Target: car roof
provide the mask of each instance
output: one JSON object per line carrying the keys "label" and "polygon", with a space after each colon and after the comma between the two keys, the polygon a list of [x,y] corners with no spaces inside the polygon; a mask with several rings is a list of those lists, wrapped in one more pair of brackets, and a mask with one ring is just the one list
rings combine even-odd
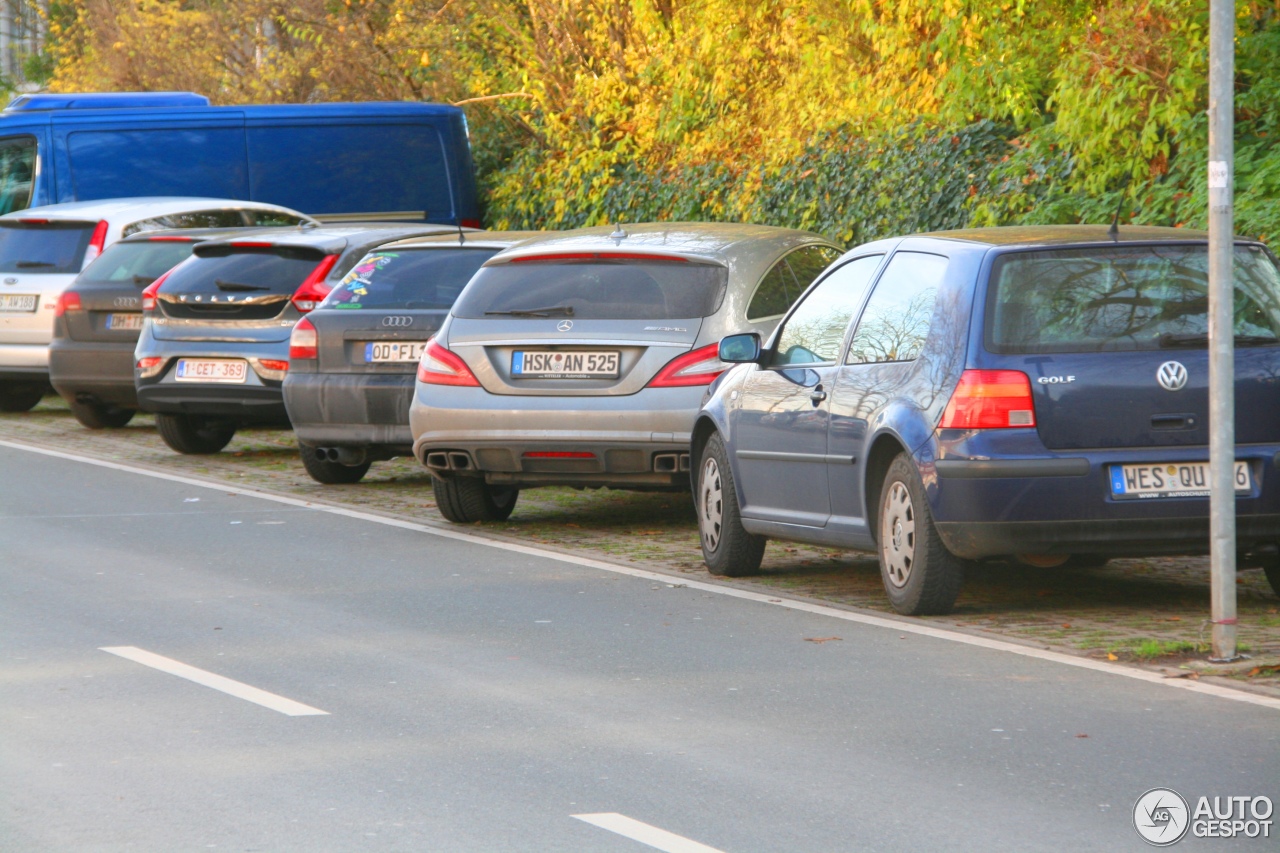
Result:
{"label": "car roof", "polygon": [[1207,232],[1183,228],[1124,225],[1118,227],[1113,238],[1109,225],[1043,225],[1039,226],[1003,226],[931,232],[913,235],[917,237],[927,237],[961,241],[995,247],[1032,246],[1095,245],[1101,244],[1110,245],[1128,242],[1200,242],[1208,239]]}
{"label": "car roof", "polygon": [[[456,226],[423,223],[419,224],[361,223],[290,228],[271,228],[255,230],[254,242],[274,245],[320,249],[327,254],[338,254],[344,252],[349,246],[374,245],[437,233],[449,232],[456,240]],[[236,234],[225,238],[207,241],[201,248],[212,248],[242,240],[244,235]]]}
{"label": "car roof", "polygon": [[122,198],[71,202],[28,208],[3,215],[0,219],[10,220],[34,218],[76,220],[155,216],[215,209],[246,209],[279,211],[305,216],[297,211],[278,205],[257,202],[218,198],[165,196],[167,197],[152,197]]}
{"label": "car roof", "polygon": [[195,242],[202,242],[227,237],[241,238],[286,226],[231,226],[225,227],[190,228],[170,228],[149,230],[137,232],[121,239],[118,243],[144,242],[156,238],[172,239],[178,238]]}
{"label": "car roof", "polygon": [[492,231],[468,230],[463,232],[463,238],[460,242],[457,230],[451,228],[450,233],[400,240],[380,246],[379,249],[448,248],[452,247],[505,249],[523,241],[541,237],[553,232],[527,231]]}
{"label": "car roof", "polygon": [[663,222],[602,226],[570,230],[541,238],[525,246],[517,246],[490,260],[487,265],[533,256],[583,252],[618,252],[661,255],[676,255],[692,260],[728,265],[739,257],[743,244],[750,244],[764,254],[771,255],[786,248],[808,242],[832,242],[813,232],[753,224],[702,222]]}

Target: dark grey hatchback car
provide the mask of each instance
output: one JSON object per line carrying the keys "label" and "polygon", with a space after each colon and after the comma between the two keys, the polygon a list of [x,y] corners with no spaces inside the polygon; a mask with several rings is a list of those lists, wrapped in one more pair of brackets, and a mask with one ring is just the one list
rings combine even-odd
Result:
{"label": "dark grey hatchback car", "polygon": [[224,448],[241,426],[289,423],[280,388],[288,369],[289,335],[297,320],[316,307],[353,266],[373,248],[395,240],[452,230],[449,226],[372,224],[313,227],[263,232],[249,238],[211,241],[196,246],[193,256],[143,290],[144,325],[135,351],[135,382],[140,409],[155,413],[158,431],[166,444],[179,453],[215,453]]}
{"label": "dark grey hatchback car", "polygon": [[538,232],[471,232],[406,240],[383,245],[360,260],[314,311],[294,325],[289,348],[289,371],[283,384],[284,398],[306,470],[317,481],[328,484],[359,482],[374,461],[413,455],[408,410],[413,398],[416,368],[429,339],[436,333],[460,292],[480,266],[497,252],[535,236]]}

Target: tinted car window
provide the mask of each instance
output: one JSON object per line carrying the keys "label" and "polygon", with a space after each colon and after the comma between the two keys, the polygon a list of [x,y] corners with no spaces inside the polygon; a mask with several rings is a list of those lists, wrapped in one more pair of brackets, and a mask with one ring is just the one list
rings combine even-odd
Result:
{"label": "tinted car window", "polygon": [[[1146,350],[1184,346],[1207,346],[1208,318],[1208,254],[1206,245],[1156,245],[1057,250],[1010,254],[999,258],[993,266],[986,316],[987,348],[996,352],[1023,353]],[[1243,343],[1266,344],[1280,338],[1280,278],[1272,259],[1259,247],[1236,247],[1234,255],[1234,334],[1254,339]]]}
{"label": "tinted car window", "polygon": [[490,248],[460,248],[379,250],[366,255],[329,294],[320,307],[329,308],[358,309],[366,308],[449,309],[473,275],[498,250]]}
{"label": "tinted car window", "polygon": [[0,214],[21,210],[29,207],[33,185],[37,148],[36,140],[32,137],[11,137],[0,141]]}
{"label": "tinted car window", "polygon": [[752,299],[747,311],[747,319],[754,321],[784,315],[799,294],[800,289],[785,259],[780,259],[762,279]]}
{"label": "tinted car window", "polygon": [[847,328],[862,302],[872,277],[882,258],[879,254],[856,259],[836,269],[809,293],[786,321],[779,334],[771,364],[778,366],[837,361]]}
{"label": "tinted car window", "polygon": [[199,257],[175,271],[160,287],[160,292],[167,294],[218,295],[233,295],[237,298],[270,294],[293,293],[322,259],[311,253],[239,252],[230,254]]}
{"label": "tinted car window", "polygon": [[86,249],[97,223],[51,223],[47,225],[28,225],[16,223],[0,223],[0,272],[72,273],[80,271]]}
{"label": "tinted car window", "polygon": [[141,288],[149,284],[165,272],[190,256],[195,244],[190,241],[153,241],[139,242],[118,242],[107,248],[99,258],[89,265],[77,280],[77,284],[107,284],[132,283]]}
{"label": "tinted car window", "polygon": [[122,229],[122,235],[126,237],[136,233],[165,229],[242,227],[247,226],[296,226],[304,220],[292,215],[270,211],[216,209],[212,210],[177,213],[154,217],[129,224]]}
{"label": "tinted car window", "polygon": [[786,259],[789,264],[802,292],[811,284],[833,263],[841,257],[841,252],[833,248],[826,246],[811,245],[800,248],[788,255]]}
{"label": "tinted car window", "polygon": [[894,255],[872,294],[860,319],[846,361],[851,364],[881,362],[910,361],[917,358],[926,340],[939,288],[947,267],[947,259],[941,256],[914,252],[899,252]]}
{"label": "tinted car window", "polygon": [[489,316],[570,316],[583,319],[654,320],[686,319],[710,316],[719,308],[727,285],[728,271],[722,266],[679,262],[590,260],[581,262],[536,262],[510,263],[481,268],[453,309],[455,317],[477,319]]}

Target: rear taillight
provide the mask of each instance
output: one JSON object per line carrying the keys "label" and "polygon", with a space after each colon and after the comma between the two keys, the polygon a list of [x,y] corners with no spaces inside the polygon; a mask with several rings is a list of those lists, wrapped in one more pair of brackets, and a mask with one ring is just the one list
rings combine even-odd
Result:
{"label": "rear taillight", "polygon": [[318,358],[318,346],[317,333],[314,326],[305,316],[295,324],[290,336],[289,349],[289,360],[309,360]]}
{"label": "rear taillight", "polygon": [[276,359],[259,359],[259,365],[263,368],[269,371],[286,372],[289,367],[289,361]]}
{"label": "rear taillight", "polygon": [[54,313],[56,317],[61,317],[68,311],[79,311],[83,310],[81,298],[77,292],[69,291],[65,291],[59,295],[55,306]]}
{"label": "rear taillight", "polygon": [[105,246],[109,225],[105,219],[98,222],[92,235],[88,246],[86,250],[82,267],[86,266],[99,256]]}
{"label": "rear taillight", "polygon": [[461,358],[431,339],[428,343],[419,365],[417,373],[418,380],[426,384],[477,387],[479,383],[475,376]]}
{"label": "rear taillight", "polygon": [[292,297],[293,304],[301,313],[306,313],[314,309],[328,294],[332,287],[323,281],[338,260],[339,255],[328,255],[323,258],[302,283]]}
{"label": "rear taillight", "polygon": [[142,291],[141,298],[141,306],[144,313],[153,312],[156,308],[158,295],[158,291],[173,270],[169,270],[157,278]]}
{"label": "rear taillight", "polygon": [[708,385],[730,366],[719,359],[717,343],[686,353],[672,360],[648,383],[648,387],[675,387]]}
{"label": "rear taillight", "polygon": [[939,427],[945,429],[975,429],[1035,427],[1035,413],[1030,380],[1024,372],[1005,370],[965,370],[961,376],[958,384],[943,414]]}
{"label": "rear taillight", "polygon": [[482,225],[480,219],[464,218],[459,221],[462,227],[481,229]]}

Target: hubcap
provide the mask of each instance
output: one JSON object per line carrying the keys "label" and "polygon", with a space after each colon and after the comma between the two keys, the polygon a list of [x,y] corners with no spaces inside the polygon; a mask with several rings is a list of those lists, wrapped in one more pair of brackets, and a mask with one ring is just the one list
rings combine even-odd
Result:
{"label": "hubcap", "polygon": [[905,586],[909,579],[914,563],[915,535],[915,518],[910,494],[905,484],[896,480],[886,492],[882,507],[880,526],[880,536],[882,560],[890,583],[897,588]]}
{"label": "hubcap", "polygon": [[721,540],[723,517],[723,490],[721,476],[715,457],[708,457],[703,466],[699,487],[699,525],[704,548],[710,553],[716,552]]}

